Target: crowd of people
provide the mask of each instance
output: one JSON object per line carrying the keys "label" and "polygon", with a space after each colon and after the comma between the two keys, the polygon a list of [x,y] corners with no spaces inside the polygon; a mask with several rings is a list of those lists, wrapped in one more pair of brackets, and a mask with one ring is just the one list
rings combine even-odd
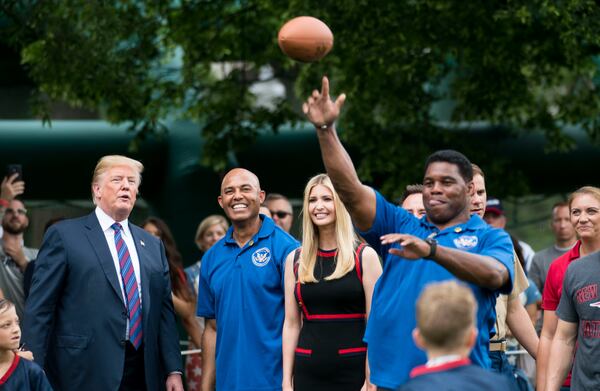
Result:
{"label": "crowd of people", "polygon": [[[600,334],[600,301],[597,286],[600,275],[600,188],[585,186],[573,191],[568,200],[553,206],[551,226],[556,240],[554,246],[534,254],[530,246],[506,232],[507,217],[501,201],[487,196],[485,172],[461,153],[450,149],[434,152],[426,160],[422,184],[408,185],[402,199],[393,202],[360,181],[352,161],[338,137],[335,125],[346,99],[342,93],[334,102],[329,95],[328,79],[324,78],[321,91],[314,91],[302,109],[315,128],[327,174],[317,174],[307,182],[302,201],[300,241],[289,234],[295,213],[289,200],[279,193],[266,194],[254,172],[234,167],[223,178],[217,201],[225,216],[211,215],[200,222],[194,239],[202,256],[186,268],[167,223],[158,217],[149,217],[139,227],[128,220],[138,194],[143,164],[126,156],[102,156],[94,170],[91,189],[95,208],[88,216],[49,223],[40,250],[24,247],[23,235],[29,223],[24,200],[25,183],[12,176],[4,178],[1,185],[2,238],[0,244],[0,388],[8,390],[236,390],[243,391],[362,390],[531,390],[600,389],[600,365],[593,357]],[[182,359],[177,324],[178,318],[189,339],[189,347],[203,352]],[[528,354],[519,367],[510,362],[507,353],[513,337]]]}

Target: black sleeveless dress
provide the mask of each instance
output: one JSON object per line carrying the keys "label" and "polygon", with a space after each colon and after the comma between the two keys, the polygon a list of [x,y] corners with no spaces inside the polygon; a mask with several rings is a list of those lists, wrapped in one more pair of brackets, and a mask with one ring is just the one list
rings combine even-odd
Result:
{"label": "black sleeveless dress", "polygon": [[[296,283],[295,294],[302,316],[303,322],[295,355],[294,378],[294,391],[316,391],[320,390],[335,391],[359,391],[364,383],[365,379],[366,344],[362,341],[365,330],[365,296],[362,284],[362,255],[365,245],[361,243],[355,251],[355,268],[340,279],[328,280],[323,279],[332,274],[335,268],[336,251],[319,251],[315,268],[315,276],[319,282],[302,284]],[[296,262],[299,256],[299,250],[296,251]],[[297,264],[295,269],[297,278]]]}

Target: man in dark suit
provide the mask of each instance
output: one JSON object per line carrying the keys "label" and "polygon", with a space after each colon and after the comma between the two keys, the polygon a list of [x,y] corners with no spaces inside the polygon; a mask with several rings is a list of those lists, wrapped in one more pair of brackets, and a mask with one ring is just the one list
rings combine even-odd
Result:
{"label": "man in dark suit", "polygon": [[35,361],[44,367],[53,388],[63,391],[105,391],[162,390],[183,391],[181,376],[181,359],[172,302],[168,266],[162,243],[140,228],[128,222],[129,215],[134,206],[143,168],[141,163],[123,156],[105,156],[97,163],[92,182],[93,200],[97,207],[93,213],[84,217],[60,222],[51,227],[46,234],[37,259],[30,293],[26,305],[24,331],[24,341],[34,355]]}

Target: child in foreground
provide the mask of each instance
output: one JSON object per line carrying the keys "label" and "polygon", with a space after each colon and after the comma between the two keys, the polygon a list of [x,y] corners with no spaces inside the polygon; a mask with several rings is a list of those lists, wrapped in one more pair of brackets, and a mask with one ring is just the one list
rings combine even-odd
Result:
{"label": "child in foreground", "polygon": [[448,281],[429,285],[422,292],[417,302],[416,307],[417,328],[413,332],[413,337],[417,345],[427,353],[428,360],[426,364],[414,368],[410,375],[411,379],[404,385],[400,387],[399,391],[448,391],[452,390],[469,391],[509,391],[510,387],[506,380],[501,376],[479,367],[471,364],[468,357],[476,341],[477,331],[475,323],[477,306],[474,296],[469,288],[455,281]]}
{"label": "child in foreground", "polygon": [[21,336],[19,321],[14,305],[9,301],[4,299],[0,299],[0,390],[5,391],[53,391],[43,371],[38,365],[31,361],[23,358],[17,354],[19,347]]}

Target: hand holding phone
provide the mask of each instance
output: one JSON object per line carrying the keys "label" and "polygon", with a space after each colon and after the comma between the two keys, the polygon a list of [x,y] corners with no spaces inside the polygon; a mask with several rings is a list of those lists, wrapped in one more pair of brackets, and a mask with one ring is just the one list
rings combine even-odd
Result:
{"label": "hand holding phone", "polygon": [[11,164],[7,165],[7,178],[9,178],[15,174],[18,174],[16,178],[14,179],[13,183],[23,181],[22,166],[21,164]]}
{"label": "hand holding phone", "polygon": [[0,202],[2,202],[0,205],[6,207],[5,203],[11,201],[16,197],[24,193],[25,187],[25,183],[23,179],[22,168],[21,164],[9,164],[7,167],[7,172],[6,176],[2,180],[0,186]]}

